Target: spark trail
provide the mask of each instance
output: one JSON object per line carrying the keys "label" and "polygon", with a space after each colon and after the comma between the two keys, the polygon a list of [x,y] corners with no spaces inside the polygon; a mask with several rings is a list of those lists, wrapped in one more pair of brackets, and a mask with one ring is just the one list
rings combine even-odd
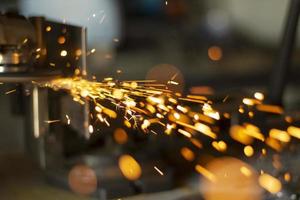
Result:
{"label": "spark trail", "polygon": [[[190,95],[184,96],[179,93],[175,93],[168,89],[168,84],[174,84],[172,81],[165,84],[158,83],[154,80],[117,81],[112,78],[106,78],[100,82],[87,80],[79,77],[67,78],[56,79],[46,83],[40,84],[40,86],[51,88],[54,90],[63,90],[67,92],[72,96],[74,101],[83,104],[87,101],[92,103],[93,107],[91,112],[96,113],[95,115],[100,123],[110,126],[109,119],[121,118],[126,127],[142,130],[143,132],[157,135],[163,133],[167,135],[173,134],[177,134],[184,137],[188,140],[195,146],[202,149],[204,145],[199,136],[207,138],[212,148],[218,152],[225,153],[230,147],[227,140],[223,140],[225,133],[231,139],[245,146],[242,150],[246,157],[251,157],[259,152],[264,157],[267,153],[267,149],[277,152],[282,151],[292,139],[300,139],[300,129],[291,123],[284,130],[271,127],[267,132],[256,125],[250,123],[257,113],[262,113],[281,116],[287,118],[284,114],[284,110],[279,106],[263,104],[264,94],[256,92],[252,98],[244,98],[236,112],[250,120],[240,124],[230,125],[229,134],[224,132],[218,122],[223,119],[228,119],[231,117],[229,113],[222,113],[214,108],[213,102],[204,96]],[[196,164],[196,171],[209,179],[215,175],[209,174],[207,170],[198,164]],[[270,175],[261,174],[260,185],[267,190],[273,192],[269,185],[265,183],[265,179],[270,179]],[[182,148],[187,150],[182,153],[183,157],[195,159],[194,152],[187,148]],[[260,149],[254,149],[255,144],[260,143]],[[192,104],[196,106],[186,106]],[[156,127],[160,127],[159,131]]]}

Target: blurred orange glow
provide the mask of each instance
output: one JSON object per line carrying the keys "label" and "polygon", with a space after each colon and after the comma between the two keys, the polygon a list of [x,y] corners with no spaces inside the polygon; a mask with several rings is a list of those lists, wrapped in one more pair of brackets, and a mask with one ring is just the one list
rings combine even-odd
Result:
{"label": "blurred orange glow", "polygon": [[281,114],[283,113],[283,109],[281,107],[274,105],[260,104],[256,106],[257,110],[264,112],[268,112],[277,114]]}
{"label": "blurred orange glow", "polygon": [[250,106],[254,105],[254,104],[253,100],[248,98],[244,98],[243,101],[243,103]]}
{"label": "blurred orange glow", "polygon": [[264,154],[264,157],[267,153],[266,149],[264,147],[261,151],[263,156]]}
{"label": "blurred orange glow", "polygon": [[123,97],[123,92],[119,89],[115,89],[114,91],[113,89],[113,94],[112,95],[117,99],[122,99]]}
{"label": "blurred orange glow", "polygon": [[182,156],[188,161],[193,161],[195,159],[195,155],[193,151],[186,147],[181,148],[181,152],[180,150]]}
{"label": "blurred orange glow", "polygon": [[60,44],[64,44],[66,42],[66,38],[64,36],[60,36],[59,38],[58,36],[57,42]]}
{"label": "blurred orange glow", "polygon": [[269,133],[269,135],[270,137],[278,140],[282,142],[286,142],[286,143],[290,141],[290,139],[291,139],[289,134],[285,131],[284,131],[277,129],[271,129]]}
{"label": "blurred orange glow", "polygon": [[221,119],[220,118],[219,112],[213,109],[208,103],[204,103],[203,108],[202,106],[203,114],[217,120]]}
{"label": "blurred orange glow", "polygon": [[293,122],[293,118],[289,116],[286,116],[285,119],[286,122],[291,123]]}
{"label": "blurred orange glow", "polygon": [[214,139],[218,138],[217,137],[217,134],[213,132],[212,131],[210,127],[204,124],[200,123],[196,123],[195,125],[195,129],[200,132]]}
{"label": "blurred orange glow", "polygon": [[273,156],[272,163],[273,167],[278,170],[281,170],[282,169],[282,165],[280,157],[278,154],[274,154]]}
{"label": "blurred orange glow", "polygon": [[81,56],[82,54],[82,53],[81,49],[77,49],[75,52],[76,57],[77,56]]}
{"label": "blurred orange glow", "polygon": [[[200,184],[200,188],[203,194],[205,200],[262,200],[261,193],[262,192],[257,182],[257,174],[255,170],[250,166],[242,161],[235,158],[227,157],[219,158],[209,162],[206,168],[196,168],[196,170],[202,174],[208,174],[208,176],[206,179],[202,179]],[[213,178],[207,178],[212,176]]]}
{"label": "blurred orange glow", "polygon": [[290,135],[296,138],[300,139],[300,128],[293,126],[289,126],[291,127],[288,127],[287,131],[289,134]]}
{"label": "blurred orange glow", "polygon": [[188,132],[182,129],[177,129],[179,130],[177,131],[186,137],[191,138],[192,137],[191,133]]}
{"label": "blurred orange glow", "polygon": [[47,26],[46,29],[47,32],[50,32],[52,30],[51,26]]}
{"label": "blurred orange glow", "polygon": [[250,177],[252,175],[252,171],[246,167],[244,166],[243,165],[240,169],[241,173],[245,175],[246,177]]}
{"label": "blurred orange glow", "polygon": [[254,152],[254,150],[252,146],[248,145],[249,146],[245,146],[244,149],[244,154],[248,157],[249,157],[253,156]]}
{"label": "blurred orange glow", "polygon": [[277,151],[281,151],[283,147],[279,141],[273,138],[269,137],[270,138],[267,138],[265,142],[266,144],[267,145],[273,149]]}
{"label": "blurred orange glow", "polygon": [[198,164],[198,165],[195,166],[196,171],[200,174],[202,175],[207,179],[212,182],[216,182],[217,180],[216,176],[211,172],[205,168]]}
{"label": "blurred orange glow", "polygon": [[201,148],[203,147],[202,143],[198,140],[194,138],[191,138],[190,140],[196,147]]}
{"label": "blurred orange glow", "polygon": [[212,145],[217,151],[221,152],[225,152],[227,149],[227,144],[223,141],[218,141],[220,142],[214,141],[213,140]]}
{"label": "blurred orange glow", "polygon": [[268,174],[264,173],[265,174],[261,174],[258,180],[261,187],[262,187],[269,192],[273,194],[275,194],[279,192],[281,190],[282,186],[280,181],[274,177]]}
{"label": "blurred orange glow", "polygon": [[68,55],[66,54],[68,54],[66,50],[62,50],[60,53],[61,56],[64,57]]}
{"label": "blurred orange glow", "polygon": [[119,144],[125,144],[128,140],[128,136],[125,130],[121,128],[116,128],[118,129],[115,129],[113,136],[114,136],[114,140]]}
{"label": "blurred orange glow", "polygon": [[94,129],[92,125],[89,125],[88,130],[90,131],[88,132],[92,134],[94,131]]}
{"label": "blurred orange glow", "polygon": [[71,189],[76,193],[83,195],[88,195],[96,191],[97,187],[97,177],[95,171],[89,167],[85,165],[77,165],[73,167],[69,173],[68,178],[68,182]]}
{"label": "blurred orange glow", "polygon": [[211,60],[216,61],[218,61],[222,59],[223,53],[221,48],[217,46],[211,46],[208,50],[208,56]]}
{"label": "blurred orange glow", "polygon": [[128,155],[122,155],[119,159],[119,167],[123,175],[129,180],[133,181],[139,179],[142,174],[142,170],[139,164],[132,156]]}
{"label": "blurred orange glow", "polygon": [[261,141],[264,141],[265,139],[264,135],[260,132],[260,129],[256,126],[252,124],[246,124],[245,127],[246,131],[245,133],[250,136]]}
{"label": "blurred orange glow", "polygon": [[131,124],[128,120],[124,120],[124,125],[129,128],[131,128]]}
{"label": "blurred orange glow", "polygon": [[251,144],[254,140],[253,138],[248,135],[247,135],[245,131],[246,131],[244,127],[238,125],[234,125],[230,127],[230,136],[235,140],[241,143],[246,145]]}
{"label": "blurred orange glow", "polygon": [[199,95],[213,95],[214,93],[214,92],[213,88],[212,88],[208,86],[196,86],[189,88],[190,93],[194,95],[198,94]]}
{"label": "blurred orange glow", "polygon": [[254,95],[255,98],[261,101],[264,100],[264,94],[259,92],[255,92]]}
{"label": "blurred orange glow", "polygon": [[291,180],[291,174],[287,172],[284,174],[284,179],[286,182],[290,182]]}

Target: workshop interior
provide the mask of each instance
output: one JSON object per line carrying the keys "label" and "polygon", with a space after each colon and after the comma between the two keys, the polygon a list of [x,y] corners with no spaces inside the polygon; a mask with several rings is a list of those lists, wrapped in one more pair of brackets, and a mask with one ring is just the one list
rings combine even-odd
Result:
{"label": "workshop interior", "polygon": [[300,80],[299,76],[300,54],[299,26],[300,0],[98,0],[0,0],[0,199],[11,200],[76,200],[99,199],[150,200],[155,199],[182,200],[300,200]]}

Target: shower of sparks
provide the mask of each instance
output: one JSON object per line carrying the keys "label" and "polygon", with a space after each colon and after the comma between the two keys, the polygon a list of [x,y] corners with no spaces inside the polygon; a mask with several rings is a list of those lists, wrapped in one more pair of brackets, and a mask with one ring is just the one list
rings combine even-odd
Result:
{"label": "shower of sparks", "polygon": [[[231,114],[222,112],[215,109],[211,100],[204,96],[190,95],[185,96],[179,93],[175,93],[168,89],[167,85],[158,83],[154,80],[143,80],[119,81],[109,77],[100,82],[96,81],[96,77],[91,81],[78,77],[57,79],[44,83],[40,83],[40,86],[52,88],[54,90],[63,90],[67,92],[72,96],[74,101],[82,105],[88,102],[91,107],[91,116],[95,122],[103,125],[110,126],[110,121],[117,118],[123,120],[124,127],[138,129],[146,133],[152,133],[155,135],[177,135],[191,142],[192,145],[200,149],[204,147],[199,136],[207,139],[211,142],[206,142],[216,151],[223,153],[229,151],[229,147],[230,142],[221,140],[226,133],[221,132],[219,120],[227,120],[231,118]],[[262,156],[266,156],[269,148],[277,152],[282,151],[292,139],[300,139],[300,128],[291,123],[284,129],[270,128],[267,132],[255,125],[248,122],[243,122],[245,123],[232,125],[229,129],[229,135],[231,139],[243,145],[242,152],[247,157],[251,157],[257,154]],[[254,118],[258,112],[274,114],[285,117],[283,109],[279,106],[263,104],[264,96],[262,93],[256,92],[253,98],[244,98],[236,111],[250,120]],[[272,193],[280,190],[282,184],[275,177],[262,173],[259,179],[259,183],[263,188]],[[214,174],[201,165],[196,164],[195,170],[210,181],[216,182],[217,178]],[[183,158],[190,162],[196,161],[196,154],[191,148],[183,147],[180,151]],[[246,176],[250,176],[251,172],[244,167],[239,170]],[[94,128],[95,124],[89,124],[88,129],[90,134],[94,134]],[[254,149],[254,143],[264,144],[257,149]],[[154,166],[154,168],[159,174],[164,175],[161,170]],[[175,84],[175,82],[170,83],[176,77],[176,73],[167,84]],[[70,125],[70,118],[66,114],[67,122]],[[223,103],[228,99],[227,95],[222,101]],[[52,123],[60,120],[47,121]],[[270,181],[276,185],[269,185]],[[286,175],[286,180],[291,179]],[[278,161],[275,167],[280,165]],[[187,104],[194,105],[189,107]],[[293,118],[288,121],[292,122]]]}
{"label": "shower of sparks", "polygon": [[[151,80],[144,80],[126,81],[120,82],[116,81],[111,78],[107,78],[102,82],[90,81],[79,78],[67,78],[63,79],[57,79],[43,85],[49,87],[55,90],[66,90],[73,96],[73,100],[84,105],[86,100],[90,100],[94,106],[95,115],[98,119],[100,123],[103,123],[109,126],[109,119],[115,119],[118,115],[116,110],[123,111],[123,116],[128,127],[132,127],[139,128],[146,133],[150,132],[155,133],[152,129],[153,125],[158,125],[164,128],[167,134],[179,133],[184,136],[189,138],[193,135],[188,130],[192,129],[210,137],[217,138],[216,133],[213,133],[210,127],[204,123],[208,121],[213,123],[220,118],[219,113],[212,108],[208,101],[191,98],[182,98],[178,99],[178,95],[167,89],[165,85],[161,84],[157,84]],[[180,104],[180,102],[193,102],[194,99],[203,106],[203,111],[198,113],[194,112],[188,107]],[[187,123],[184,121],[187,117],[191,123]],[[202,117],[195,117],[195,115],[200,116]]]}
{"label": "shower of sparks", "polygon": [[159,174],[163,176],[164,174],[158,167],[154,166],[154,168]]}
{"label": "shower of sparks", "polygon": [[15,89],[5,92],[6,95],[16,92],[16,89]]}

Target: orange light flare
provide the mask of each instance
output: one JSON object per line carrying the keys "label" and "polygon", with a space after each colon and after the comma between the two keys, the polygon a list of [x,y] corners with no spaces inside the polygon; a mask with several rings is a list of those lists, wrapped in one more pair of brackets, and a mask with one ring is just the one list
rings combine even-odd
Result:
{"label": "orange light flare", "polygon": [[184,159],[191,162],[192,161],[195,159],[195,155],[193,151],[189,148],[188,147],[184,147],[182,148],[181,148],[180,152]]}
{"label": "orange light flare", "polygon": [[129,180],[134,181],[140,178],[142,174],[142,169],[139,163],[131,156],[126,154],[127,155],[122,155],[119,159],[119,167],[121,171],[125,178]]}
{"label": "orange light flare", "polygon": [[218,61],[222,59],[223,55],[223,51],[221,47],[217,46],[212,46],[208,48],[208,57],[213,61]]}
{"label": "orange light flare", "polygon": [[71,189],[73,191],[78,194],[85,195],[89,195],[95,192],[96,191],[98,182],[96,173],[93,169],[88,166],[84,165],[75,165],[70,171],[68,176],[68,180],[69,186]]}
{"label": "orange light flare", "polygon": [[223,141],[222,140],[220,141],[216,142],[218,141],[214,141],[213,140],[212,145],[217,151],[221,152],[225,152],[227,149],[227,144]]}
{"label": "orange light flare", "polygon": [[248,145],[244,147],[244,154],[248,157],[249,157],[253,156],[254,152],[254,150],[252,146]]}
{"label": "orange light flare", "polygon": [[235,158],[229,157],[222,157],[211,160],[205,167],[200,165],[196,165],[196,171],[201,174],[204,178],[200,180],[200,190],[205,200],[243,200],[262,199],[262,195],[261,190],[257,183],[257,172],[250,166],[244,162]]}
{"label": "orange light flare", "polygon": [[284,131],[277,129],[271,129],[269,132],[269,136],[272,138],[280,141],[286,143],[290,142],[291,139],[289,134],[285,131]]}
{"label": "orange light flare", "polygon": [[125,144],[128,140],[128,135],[125,130],[121,128],[116,128],[118,129],[115,129],[113,136],[115,141],[119,144]]}
{"label": "orange light flare", "polygon": [[274,194],[278,193],[281,190],[282,186],[281,182],[276,178],[268,174],[264,173],[260,175],[258,181],[259,181],[259,185],[266,190],[271,193]]}
{"label": "orange light flare", "polygon": [[260,104],[256,106],[256,109],[262,112],[265,112],[277,114],[283,114],[283,110],[282,107],[274,105],[262,104]]}

